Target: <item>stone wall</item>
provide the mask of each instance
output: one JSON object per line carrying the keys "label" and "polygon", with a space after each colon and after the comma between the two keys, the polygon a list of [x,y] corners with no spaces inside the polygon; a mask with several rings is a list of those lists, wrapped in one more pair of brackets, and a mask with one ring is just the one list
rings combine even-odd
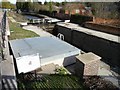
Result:
{"label": "stone wall", "polygon": [[[113,66],[117,66],[116,65],[120,67],[119,60],[120,60],[119,55],[120,57],[120,43],[118,43],[111,41],[101,38],[91,35],[89,35],[85,33],[78,31],[70,29],[60,26],[56,26],[56,30],[58,30],[55,32],[63,34],[65,38],[64,40],[69,43],[77,47],[86,52],[92,52],[100,56],[101,58],[102,56],[102,60],[109,64]],[[53,33],[55,31],[54,29]]]}

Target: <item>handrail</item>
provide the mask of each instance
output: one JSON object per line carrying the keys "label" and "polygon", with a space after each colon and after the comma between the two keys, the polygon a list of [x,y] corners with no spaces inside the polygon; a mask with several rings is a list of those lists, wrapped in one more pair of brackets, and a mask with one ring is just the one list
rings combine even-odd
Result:
{"label": "handrail", "polygon": [[3,13],[2,13],[1,17],[2,16],[0,20],[0,49],[1,47],[0,54],[1,52],[0,56],[2,59],[3,60],[4,59],[3,50],[5,47],[5,42],[4,44],[6,32],[6,11]]}

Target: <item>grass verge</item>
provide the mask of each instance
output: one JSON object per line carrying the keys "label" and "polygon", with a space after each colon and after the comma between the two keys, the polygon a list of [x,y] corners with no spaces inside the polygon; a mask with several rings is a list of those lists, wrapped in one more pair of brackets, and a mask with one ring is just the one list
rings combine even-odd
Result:
{"label": "grass verge", "polygon": [[29,81],[24,78],[24,79],[25,80],[21,81],[22,79],[19,78],[18,81],[18,86],[19,90],[29,90],[27,89],[36,90],[40,90],[38,89],[42,90],[40,89],[46,90],[50,90],[48,89],[52,90],[50,89],[55,90],[65,90],[63,89],[67,90],[71,89],[69,90],[75,90],[73,89],[78,90],[83,90],[83,87],[81,83],[80,82],[79,78],[75,77],[77,76],[68,75],[64,75],[52,74],[53,75],[49,75],[41,76],[43,77],[39,79],[41,80],[35,80]]}
{"label": "grass verge", "polygon": [[14,19],[18,22],[24,22],[29,21],[21,14],[19,14],[13,11],[12,12],[8,12],[7,15],[7,16],[12,17],[14,18],[12,19]]}
{"label": "grass verge", "polygon": [[26,30],[21,28],[19,24],[17,23],[13,23],[10,21],[9,20],[9,25],[11,34],[9,38],[9,40],[18,39],[29,38],[34,37],[38,37],[39,35],[31,31]]}

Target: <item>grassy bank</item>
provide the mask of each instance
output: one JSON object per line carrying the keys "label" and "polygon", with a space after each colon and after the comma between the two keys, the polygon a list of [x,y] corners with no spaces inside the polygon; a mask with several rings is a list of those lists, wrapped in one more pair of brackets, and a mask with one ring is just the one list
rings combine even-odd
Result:
{"label": "grassy bank", "polygon": [[77,90],[75,89],[79,90],[83,90],[83,87],[81,83],[80,82],[79,78],[75,77],[77,76],[67,75],[62,76],[64,75],[59,75],[55,74],[53,75],[49,75],[43,76],[39,79],[41,80],[34,80],[27,82],[29,81],[24,78],[24,81],[19,81],[23,79],[18,78],[20,79],[18,79],[19,83],[18,81],[18,86],[19,90],[29,90],[27,89],[36,90],[42,89],[45,90],[43,89],[48,90],[50,89],[51,90],[51,89],[54,90],[64,90],[62,89],[66,90],[70,90],[68,89],[75,90],[73,89]]}
{"label": "grassy bank", "polygon": [[21,14],[19,14],[13,11],[12,12],[8,12],[7,15],[9,17],[13,17],[13,19],[14,19],[18,22],[24,22],[29,21]]}
{"label": "grassy bank", "polygon": [[11,40],[15,39],[19,39],[26,38],[35,37],[40,36],[35,33],[34,32],[23,29],[22,29],[18,23],[13,23],[10,21],[9,20],[9,25],[11,34],[9,38]]}

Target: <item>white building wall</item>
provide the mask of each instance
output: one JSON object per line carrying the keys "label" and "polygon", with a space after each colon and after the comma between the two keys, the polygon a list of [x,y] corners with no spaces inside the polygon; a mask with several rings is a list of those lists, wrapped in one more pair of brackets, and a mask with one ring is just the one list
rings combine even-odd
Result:
{"label": "white building wall", "polygon": [[37,55],[30,55],[17,58],[16,60],[18,71],[18,73],[23,73],[21,72],[26,73],[32,71],[38,68],[40,68],[40,63],[39,54],[35,54]]}
{"label": "white building wall", "polygon": [[[35,55],[30,55],[17,58],[16,60],[18,71],[18,73],[23,73],[21,72],[25,73],[29,72],[41,67],[41,66],[46,65],[51,63],[58,64],[60,66],[66,66],[72,64],[76,62],[76,58],[74,57],[77,55],[66,57],[62,57],[61,55],[61,58],[54,58],[40,59],[39,54]],[[43,62],[46,61],[48,62]]]}

